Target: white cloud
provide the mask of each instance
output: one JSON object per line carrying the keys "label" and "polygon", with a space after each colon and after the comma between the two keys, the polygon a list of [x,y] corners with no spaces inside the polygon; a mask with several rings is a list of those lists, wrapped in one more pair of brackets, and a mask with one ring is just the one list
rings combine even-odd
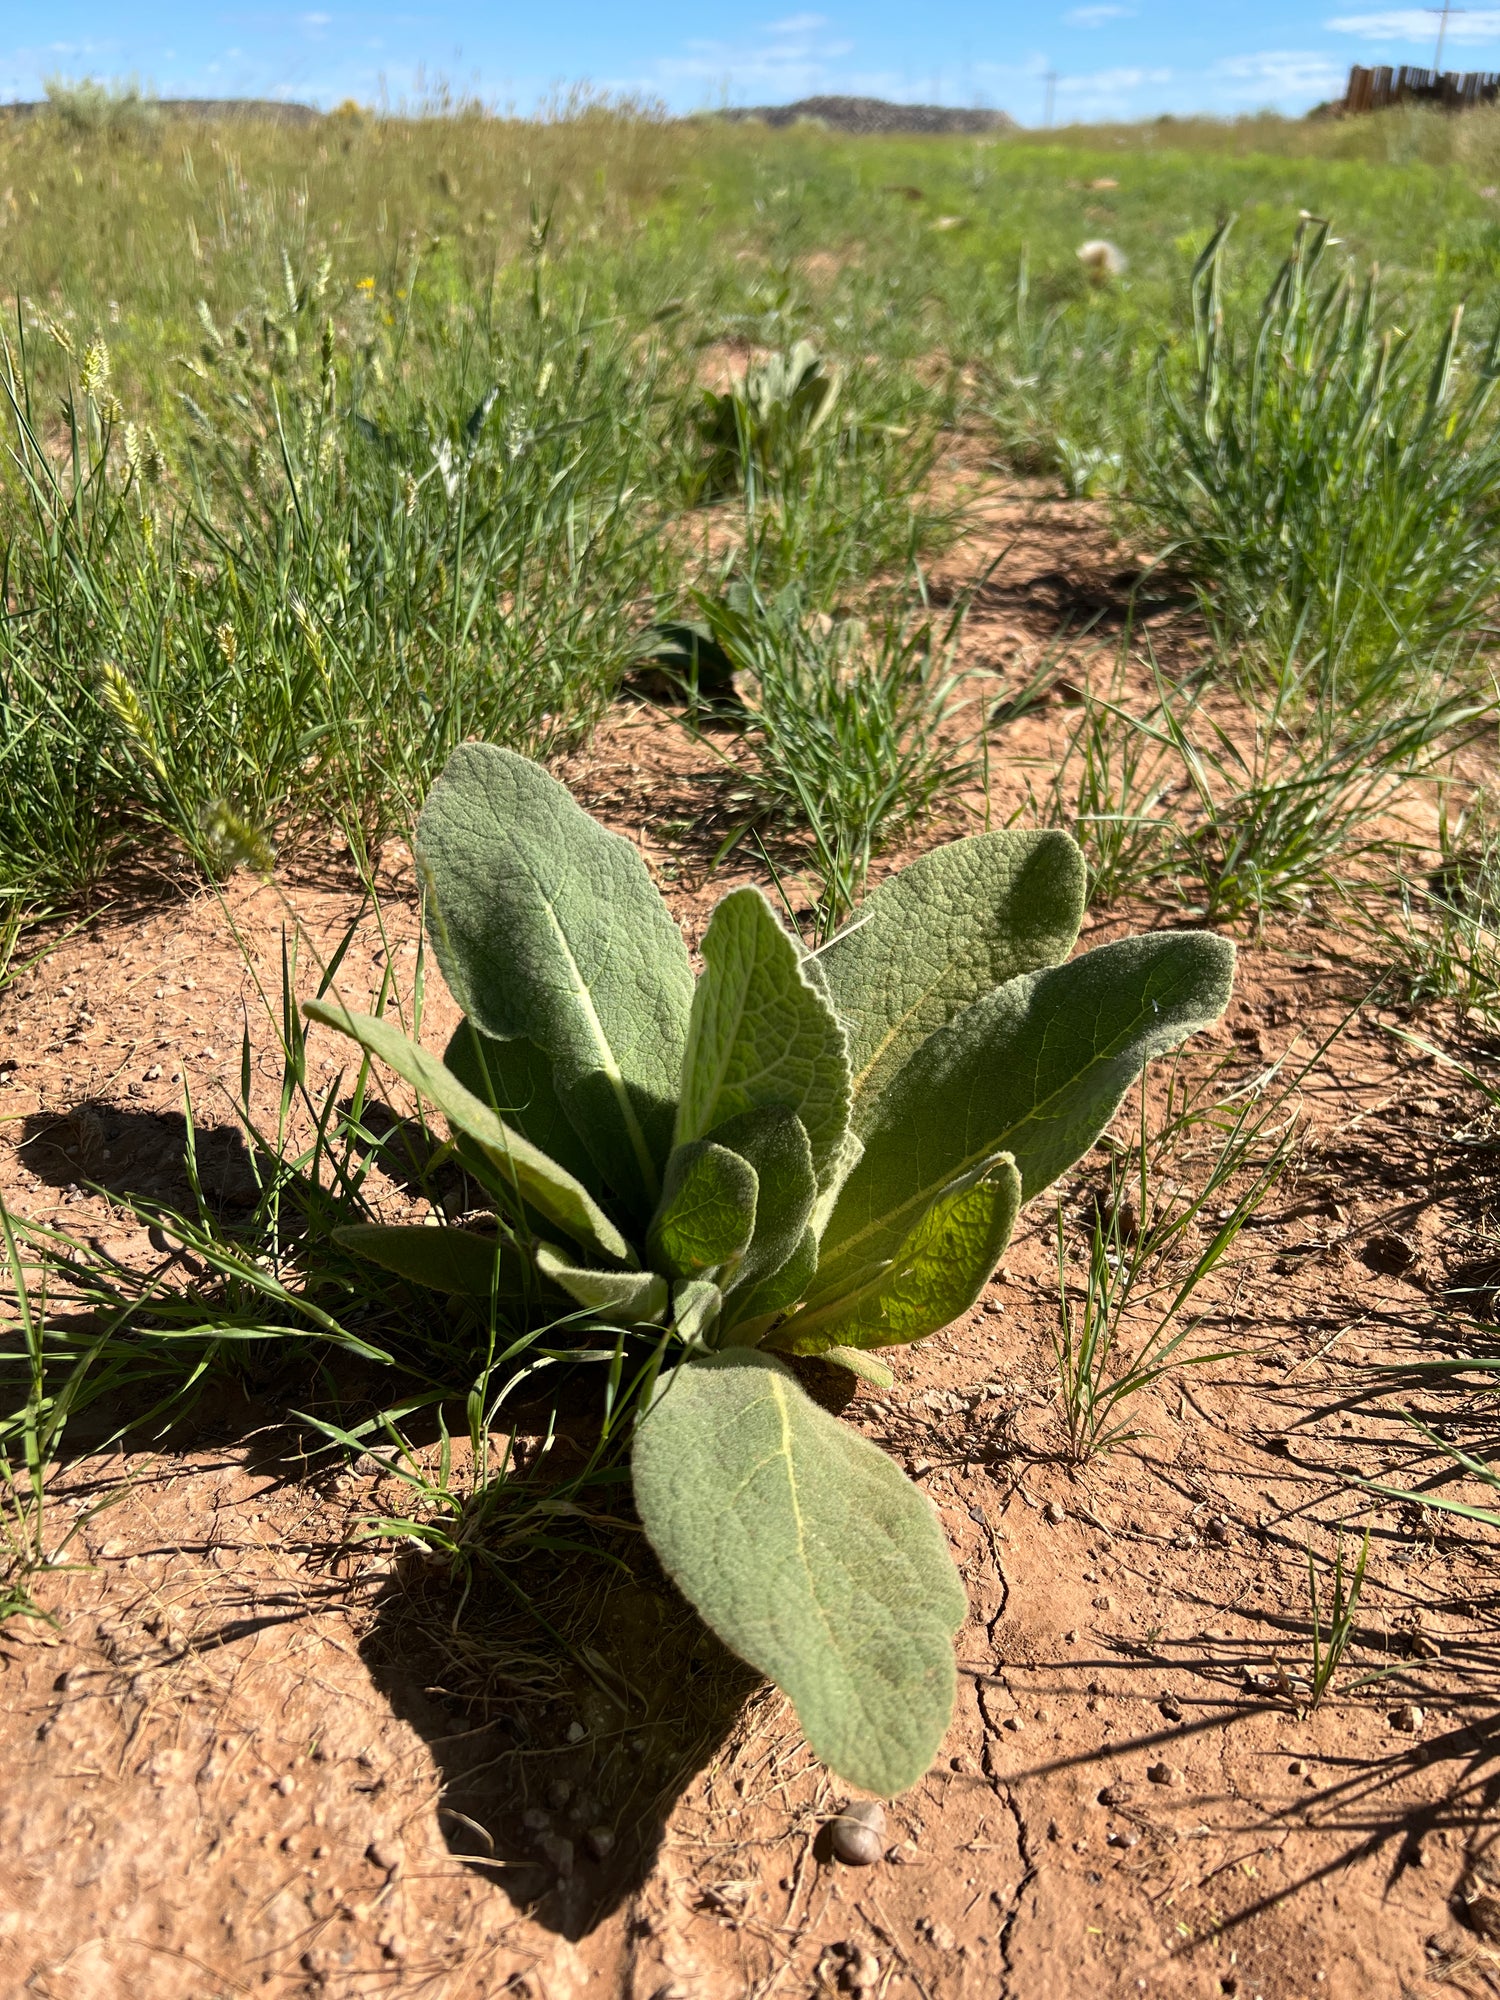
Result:
{"label": "white cloud", "polygon": [[[1403,8],[1336,17],[1325,22],[1327,30],[1375,41],[1433,43],[1438,23],[1437,9]],[[1500,10],[1479,9],[1463,12],[1455,10],[1448,18],[1446,39],[1451,42],[1479,42],[1500,38]]]}
{"label": "white cloud", "polygon": [[1172,70],[1165,68],[1118,67],[1084,75],[1059,77],[1056,87],[1061,94],[1088,95],[1130,93],[1149,83],[1163,83],[1171,80]]}
{"label": "white cloud", "polygon": [[1231,95],[1258,102],[1328,94],[1342,88],[1347,78],[1343,65],[1324,55],[1316,52],[1268,51],[1221,59],[1213,67],[1210,75],[1232,86]]}
{"label": "white cloud", "polygon": [[1063,16],[1064,25],[1088,29],[1100,27],[1111,21],[1133,17],[1135,9],[1124,5],[1106,4],[1090,5],[1074,8]]}
{"label": "white cloud", "polygon": [[668,95],[692,85],[732,90],[738,98],[764,102],[791,101],[829,87],[830,68],[855,52],[853,41],[825,38],[826,18],[811,14],[789,17],[761,31],[759,38],[743,41],[696,39],[688,41],[679,53],[657,58],[646,73],[619,87],[662,91]]}

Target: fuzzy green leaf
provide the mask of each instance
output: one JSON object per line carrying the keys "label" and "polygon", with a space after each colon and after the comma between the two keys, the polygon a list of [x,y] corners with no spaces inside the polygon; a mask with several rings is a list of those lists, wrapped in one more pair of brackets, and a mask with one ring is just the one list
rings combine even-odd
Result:
{"label": "fuzzy green leaf", "polygon": [[675,1134],[678,1145],[705,1135],[728,1119],[761,1107],[779,1106],[796,1114],[808,1135],[815,1174],[821,1185],[836,1159],[848,1125],[849,1080],[843,1033],[823,992],[805,975],[797,942],[782,928],[763,893],[753,887],[730,892],[716,907],[703,940],[704,970],[694,993]]}
{"label": "fuzzy green leaf", "polygon": [[580,1183],[503,1121],[465,1087],[443,1064],[408,1038],[395,1023],[380,1017],[358,1014],[328,1002],[315,1000],[303,1003],[306,1016],[347,1034],[401,1077],[438,1109],[452,1128],[476,1143],[492,1177],[520,1196],[552,1224],[609,1262],[634,1263],[634,1254],[622,1235]]}
{"label": "fuzzy green leaf", "polygon": [[1011,1234],[1021,1201],[1021,1182],[1013,1161],[1006,1154],[973,1172],[940,1194],[909,1232],[889,1264],[859,1290],[792,1317],[771,1336],[770,1345],[795,1354],[818,1354],[833,1346],[854,1349],[911,1343],[943,1328],[971,1308],[991,1276]]}
{"label": "fuzzy green leaf", "polygon": [[1017,975],[1064,960],[1075,944],[1085,904],[1086,871],[1080,849],[1065,833],[1003,830],[968,837],[931,851],[879,886],[862,904],[852,925],[823,947],[816,960],[848,1039],[856,1130],[867,1128],[882,1089],[926,1037],[971,1003]]}
{"label": "fuzzy green leaf", "polygon": [[806,1231],[817,1192],[809,1141],[799,1118],[779,1106],[767,1106],[735,1117],[714,1128],[712,1141],[732,1149],[751,1164],[757,1174],[758,1192],[754,1231],[749,1248],[729,1281],[731,1292],[755,1285],[781,1268],[796,1251]]}
{"label": "fuzzy green leaf", "polygon": [[875,1388],[887,1390],[894,1386],[895,1377],[890,1368],[867,1353],[855,1348],[834,1347],[818,1351],[817,1360],[837,1367]]}
{"label": "fuzzy green leaf", "polygon": [[503,1305],[522,1304],[530,1295],[513,1249],[507,1258],[499,1239],[454,1227],[351,1225],[333,1231],[338,1245],[411,1282],[446,1293],[487,1300],[493,1296]]}
{"label": "fuzzy green leaf", "polygon": [[1163,933],[1122,939],[1057,967],[1020,976],[972,1005],[926,1040],[882,1093],[862,1157],[845,1184],[824,1234],[811,1305],[860,1290],[890,1259],[941,1191],[1002,1150],[1014,1155],[1026,1201],[1092,1147],[1147,1059],[1220,1016],[1229,998],[1234,963],[1233,945],[1210,933]]}
{"label": "fuzzy green leaf", "polygon": [[522,1037],[501,1041],[482,1033],[468,1019],[460,1022],[444,1052],[444,1064],[474,1096],[490,1106],[511,1126],[597,1196],[604,1190],[598,1171],[565,1112],[557,1092],[549,1059],[535,1044]]}
{"label": "fuzzy green leaf", "polygon": [[667,1573],[725,1644],[787,1692],[813,1751],[841,1777],[870,1791],[893,1796],[916,1782],[928,1769],[949,1722],[956,1683],[951,1639],[965,1615],[966,1599],[934,1511],[883,1452],[811,1401],[784,1365],[765,1355],[734,1348],[679,1366],[637,1429],[632,1456],[634,1491],[643,1526]]}
{"label": "fuzzy green leaf", "polygon": [[743,1156],[721,1144],[699,1141],[675,1149],[667,1163],[662,1200],[648,1235],[648,1258],[652,1266],[678,1278],[696,1278],[709,1269],[739,1260],[748,1247],[755,1229],[759,1180],[755,1169]]}
{"label": "fuzzy green leaf", "polygon": [[672,1317],[676,1332],[686,1343],[708,1339],[722,1309],[723,1295],[718,1285],[700,1278],[681,1281],[672,1288]]}
{"label": "fuzzy green leaf", "polygon": [[660,1171],[672,1143],[672,1118],[694,986],[686,948],[634,845],[599,826],[539,764],[494,745],[465,744],[456,749],[428,796],[418,823],[415,851],[431,889],[430,926],[434,947],[451,991],[479,1028],[496,1038],[526,1036],[552,1061],[561,1100],[611,1187],[649,1212],[660,1191]]}
{"label": "fuzzy green leaf", "polygon": [[819,1241],[813,1229],[809,1227],[786,1262],[758,1283],[733,1294],[725,1307],[723,1340],[730,1345],[753,1347],[758,1344],[779,1316],[797,1304],[810,1289],[819,1265]]}
{"label": "fuzzy green leaf", "polygon": [[619,1325],[659,1324],[666,1319],[670,1298],[667,1280],[654,1272],[602,1270],[575,1265],[565,1251],[544,1242],[536,1247],[535,1262],[540,1273],[598,1319]]}

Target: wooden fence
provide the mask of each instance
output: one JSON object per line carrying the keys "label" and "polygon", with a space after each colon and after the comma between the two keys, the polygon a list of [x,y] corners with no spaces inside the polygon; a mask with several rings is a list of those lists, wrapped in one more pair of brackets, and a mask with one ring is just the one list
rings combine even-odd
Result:
{"label": "wooden fence", "polygon": [[1500,72],[1446,73],[1406,66],[1367,68],[1353,66],[1342,108],[1347,113],[1363,113],[1405,103],[1425,103],[1447,110],[1463,110],[1500,101]]}

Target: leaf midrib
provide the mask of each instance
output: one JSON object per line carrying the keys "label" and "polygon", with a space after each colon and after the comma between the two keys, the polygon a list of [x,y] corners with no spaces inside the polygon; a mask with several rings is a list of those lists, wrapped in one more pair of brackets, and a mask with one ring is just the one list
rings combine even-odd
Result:
{"label": "leaf midrib", "polygon": [[622,1073],[565,929],[558,916],[553,899],[534,872],[528,870],[568,969],[574,992],[601,1060],[601,1066],[621,1110],[647,1193],[654,1201],[660,1194],[659,1177]]}
{"label": "leaf midrib", "polygon": [[851,1078],[851,1098],[857,1099],[866,1079],[886,1053],[899,1034],[932,996],[959,962],[962,953],[954,953],[943,965],[940,971],[922,991],[913,1005],[894,1021],[868,1060],[857,1074]]}

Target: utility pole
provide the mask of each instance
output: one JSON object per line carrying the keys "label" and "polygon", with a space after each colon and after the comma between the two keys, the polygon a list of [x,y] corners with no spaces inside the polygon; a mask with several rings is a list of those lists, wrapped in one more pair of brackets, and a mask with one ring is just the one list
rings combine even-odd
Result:
{"label": "utility pole", "polygon": [[1442,61],[1449,19],[1452,14],[1468,12],[1468,8],[1452,5],[1450,0],[1445,0],[1442,6],[1428,6],[1423,10],[1438,16],[1438,24],[1434,64],[1434,73],[1440,76],[1442,72]]}
{"label": "utility pole", "polygon": [[1051,129],[1054,117],[1056,86],[1059,74],[1052,68],[1045,73],[1045,95],[1044,128]]}

